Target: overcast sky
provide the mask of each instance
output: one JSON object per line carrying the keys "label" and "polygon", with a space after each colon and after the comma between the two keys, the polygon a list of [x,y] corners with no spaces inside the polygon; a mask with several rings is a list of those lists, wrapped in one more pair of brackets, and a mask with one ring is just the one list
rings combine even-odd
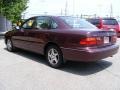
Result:
{"label": "overcast sky", "polygon": [[52,15],[60,15],[61,13],[63,14],[65,13],[65,9],[66,3],[67,1],[67,15],[79,15],[83,14],[86,15],[90,15],[97,14],[99,16],[103,16],[110,15],[110,10],[111,12],[110,7],[112,3],[113,13],[113,15],[116,16],[120,16],[120,0],[30,0],[28,4],[28,8],[25,12],[25,17],[27,18],[32,16],[45,14]]}

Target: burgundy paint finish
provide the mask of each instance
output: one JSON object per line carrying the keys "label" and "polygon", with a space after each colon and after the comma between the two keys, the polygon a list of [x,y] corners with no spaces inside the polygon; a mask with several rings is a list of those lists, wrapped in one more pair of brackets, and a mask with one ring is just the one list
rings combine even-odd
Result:
{"label": "burgundy paint finish", "polygon": [[58,24],[58,28],[56,29],[42,29],[40,30],[36,28],[28,30],[22,30],[24,29],[18,30],[14,30],[10,31],[5,34],[5,40],[9,38],[12,40],[14,46],[19,48],[31,51],[37,53],[44,54],[45,46],[49,43],[53,43],[58,46],[61,50],[63,54],[64,59],[76,61],[85,61],[83,62],[94,61],[99,60],[113,55],[117,53],[118,51],[119,46],[115,44],[116,43],[111,41],[109,44],[105,44],[93,46],[91,47],[92,46],[87,47],[80,45],[80,40],[87,37],[99,37],[103,38],[103,37],[107,36],[111,38],[116,35],[116,33],[112,31],[102,31],[98,29],[91,30],[87,28],[85,29],[74,29],[72,28],[68,25],[61,19],[59,17],[51,16],[47,16],[53,19]]}
{"label": "burgundy paint finish", "polygon": [[113,46],[101,48],[98,49],[94,48],[95,49],[90,48],[78,49],[63,49],[64,54],[68,60],[77,61],[82,61],[87,62],[100,60],[104,58],[108,58],[106,57],[111,56],[117,53],[118,52],[118,48],[120,48],[116,45],[113,45]]}

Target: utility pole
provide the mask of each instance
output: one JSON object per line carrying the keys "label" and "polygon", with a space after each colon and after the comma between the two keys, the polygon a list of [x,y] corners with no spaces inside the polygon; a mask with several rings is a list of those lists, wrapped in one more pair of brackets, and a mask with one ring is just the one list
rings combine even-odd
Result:
{"label": "utility pole", "polygon": [[75,14],[75,0],[73,0],[73,17]]}
{"label": "utility pole", "polygon": [[61,8],[61,17],[63,14],[63,10]]}
{"label": "utility pole", "polygon": [[113,17],[113,7],[111,3],[110,8],[110,17]]}
{"label": "utility pole", "polygon": [[48,13],[49,12],[44,12],[44,15],[47,15]]}
{"label": "utility pole", "polygon": [[66,0],[65,7],[65,16],[67,16],[67,14],[68,4],[67,0]]}

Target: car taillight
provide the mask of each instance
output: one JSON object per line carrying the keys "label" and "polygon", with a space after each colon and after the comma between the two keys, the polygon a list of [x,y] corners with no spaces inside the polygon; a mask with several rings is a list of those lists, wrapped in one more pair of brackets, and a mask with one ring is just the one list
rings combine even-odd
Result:
{"label": "car taillight", "polygon": [[92,46],[96,45],[101,44],[102,41],[100,37],[88,37],[80,40],[80,45],[87,46]]}

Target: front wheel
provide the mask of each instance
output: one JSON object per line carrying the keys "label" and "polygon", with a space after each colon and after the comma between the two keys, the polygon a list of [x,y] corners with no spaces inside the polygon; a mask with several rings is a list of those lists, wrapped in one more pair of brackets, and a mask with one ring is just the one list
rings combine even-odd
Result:
{"label": "front wheel", "polygon": [[63,56],[61,50],[56,46],[49,46],[46,51],[46,58],[48,62],[49,65],[54,68],[58,68],[61,67],[62,63],[63,65]]}
{"label": "front wheel", "polygon": [[7,39],[6,46],[7,46],[7,50],[11,52],[15,50],[15,47],[14,47],[12,42],[11,39]]}

